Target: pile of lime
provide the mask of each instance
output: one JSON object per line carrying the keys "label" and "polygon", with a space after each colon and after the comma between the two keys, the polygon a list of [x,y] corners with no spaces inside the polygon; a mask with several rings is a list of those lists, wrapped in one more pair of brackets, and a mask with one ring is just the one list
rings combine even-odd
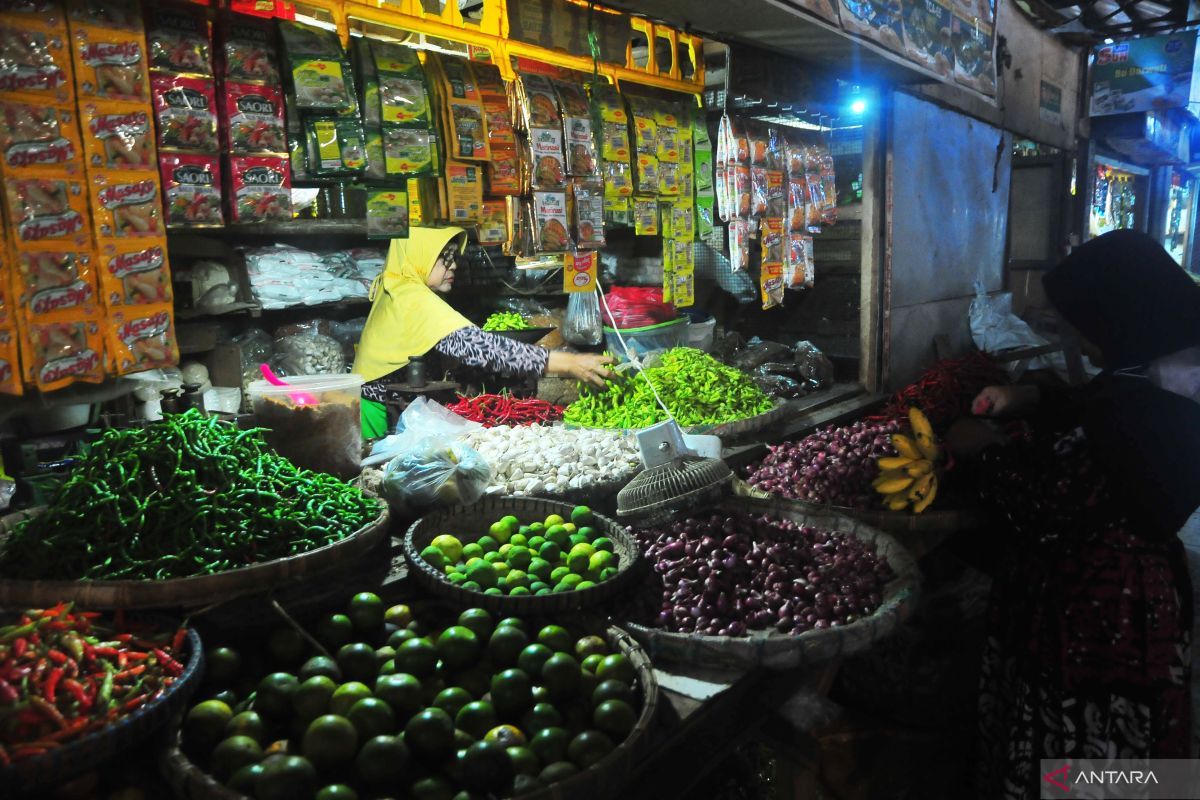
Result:
{"label": "pile of lime", "polygon": [[554,513],[543,521],[524,524],[515,516],[506,516],[491,525],[487,533],[474,538],[444,533],[437,536],[419,553],[422,559],[444,574],[448,581],[464,588],[490,595],[538,595],[587,589],[616,575],[620,562],[612,541],[595,528],[593,512],[585,505],[572,509],[569,521]]}
{"label": "pile of lime", "polygon": [[596,634],[517,618],[496,620],[484,609],[471,609],[438,621],[416,618],[407,605],[388,607],[372,592],[355,595],[346,614],[330,614],[312,627],[311,633],[334,658],[320,654],[292,627],[279,628],[262,646],[210,648],[206,654],[205,687],[185,718],[182,744],[186,753],[230,789],[257,800],[339,800],[382,797],[452,800],[526,794],[565,779],[598,763],[632,732],[639,709],[633,663]]}

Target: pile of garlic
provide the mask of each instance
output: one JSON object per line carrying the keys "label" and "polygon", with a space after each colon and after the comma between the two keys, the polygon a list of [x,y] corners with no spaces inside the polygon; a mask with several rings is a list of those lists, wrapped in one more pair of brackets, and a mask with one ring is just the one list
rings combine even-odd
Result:
{"label": "pile of garlic", "polygon": [[641,466],[636,442],[632,436],[618,431],[594,429],[569,429],[559,426],[499,426],[469,432],[462,437],[464,443],[477,451],[492,468],[492,479],[486,493],[509,495],[559,494],[617,480],[630,480]]}

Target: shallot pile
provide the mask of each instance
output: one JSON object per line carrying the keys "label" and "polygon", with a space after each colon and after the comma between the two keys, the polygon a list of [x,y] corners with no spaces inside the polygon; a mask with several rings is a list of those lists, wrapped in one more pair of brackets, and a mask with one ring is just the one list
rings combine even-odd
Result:
{"label": "shallot pile", "polygon": [[818,503],[860,508],[879,504],[870,483],[879,475],[876,459],[897,455],[889,436],[902,430],[901,421],[869,422],[860,420],[848,426],[824,428],[797,442],[787,442],[770,448],[770,454],[750,468],[747,481],[751,486],[774,495]]}
{"label": "shallot pile", "polygon": [[691,518],[668,527],[634,531],[644,553],[654,565],[653,592],[641,598],[642,607],[631,609],[634,619],[673,632],[734,636],[770,629],[792,635],[849,624],[874,612],[881,605],[883,589],[895,576],[887,561],[877,556],[871,544],[855,536],[761,516],[716,514],[703,519]]}

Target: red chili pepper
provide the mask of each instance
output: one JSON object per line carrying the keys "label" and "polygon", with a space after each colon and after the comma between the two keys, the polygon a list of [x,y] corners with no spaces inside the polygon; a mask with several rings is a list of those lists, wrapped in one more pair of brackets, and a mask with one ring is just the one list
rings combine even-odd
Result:
{"label": "red chili pepper", "polygon": [[4,745],[0,743],[0,765],[7,766],[12,763],[12,759]]}
{"label": "red chili pepper", "polygon": [[119,656],[121,651],[119,651],[115,648],[111,647],[95,647],[91,648],[91,653],[97,656],[114,657],[114,658]]}
{"label": "red chili pepper", "polygon": [[172,641],[171,648],[172,652],[177,653],[181,651],[187,636],[187,629],[181,626],[175,633]]}
{"label": "red chili pepper", "polygon": [[14,657],[19,659],[26,652],[29,643],[26,638],[19,638],[14,641],[13,649]]}
{"label": "red chili pepper", "polygon": [[88,696],[86,691],[82,685],[73,679],[69,678],[62,681],[62,686],[75,700],[78,703],[80,712],[86,711],[92,705],[88,700]]}
{"label": "red chili pepper", "polygon": [[149,658],[150,654],[144,652],[134,651],[129,651],[124,654],[127,656],[127,661],[132,661],[136,662],[145,660]]}
{"label": "red chili pepper", "polygon": [[56,649],[51,649],[47,651],[47,655],[51,661],[52,661],[56,664],[62,665],[67,663],[69,659],[67,655]]}
{"label": "red chili pepper", "polygon": [[153,652],[155,656],[166,672],[171,675],[180,675],[183,671],[183,666],[177,661],[164,651],[156,648]]}
{"label": "red chili pepper", "polygon": [[146,664],[141,664],[139,665],[115,674],[113,680],[116,682],[143,674],[146,669]]}
{"label": "red chili pepper", "polygon": [[123,705],[123,710],[130,711],[138,707],[144,703],[149,699],[149,695],[142,695],[132,698]]}
{"label": "red chili pepper", "polygon": [[0,704],[6,705],[15,704],[19,698],[19,694],[16,688],[11,685],[7,680],[0,678]]}
{"label": "red chili pepper", "polygon": [[60,667],[54,667],[50,672],[43,686],[43,694],[46,700],[52,703],[56,703],[56,695],[58,683],[62,680],[65,671]]}
{"label": "red chili pepper", "polygon": [[41,697],[35,695],[30,697],[30,702],[47,718],[55,723],[60,728],[66,728],[68,724],[66,720],[58,709],[52,703]]}

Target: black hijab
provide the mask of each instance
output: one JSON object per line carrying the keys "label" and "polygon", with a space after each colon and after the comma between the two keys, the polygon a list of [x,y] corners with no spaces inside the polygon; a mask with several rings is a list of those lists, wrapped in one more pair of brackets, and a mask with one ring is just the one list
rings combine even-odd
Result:
{"label": "black hijab", "polygon": [[[1154,359],[1200,344],[1200,289],[1153,238],[1139,232],[1117,230],[1082,245],[1046,275],[1043,282],[1049,299],[1062,316],[1101,350],[1109,371],[1144,365]],[[1108,373],[1097,378],[1088,388],[1082,419],[1090,450],[1110,475],[1110,486],[1124,502],[1125,514],[1145,536],[1172,537],[1200,503],[1200,403],[1156,387],[1144,378]]]}
{"label": "black hijab", "polygon": [[1142,365],[1156,358],[1200,343],[1200,288],[1152,237],[1138,231],[1113,231],[1081,245],[1043,278],[1043,285],[1052,304],[1066,320],[1103,352],[1106,368],[1117,369]]}

